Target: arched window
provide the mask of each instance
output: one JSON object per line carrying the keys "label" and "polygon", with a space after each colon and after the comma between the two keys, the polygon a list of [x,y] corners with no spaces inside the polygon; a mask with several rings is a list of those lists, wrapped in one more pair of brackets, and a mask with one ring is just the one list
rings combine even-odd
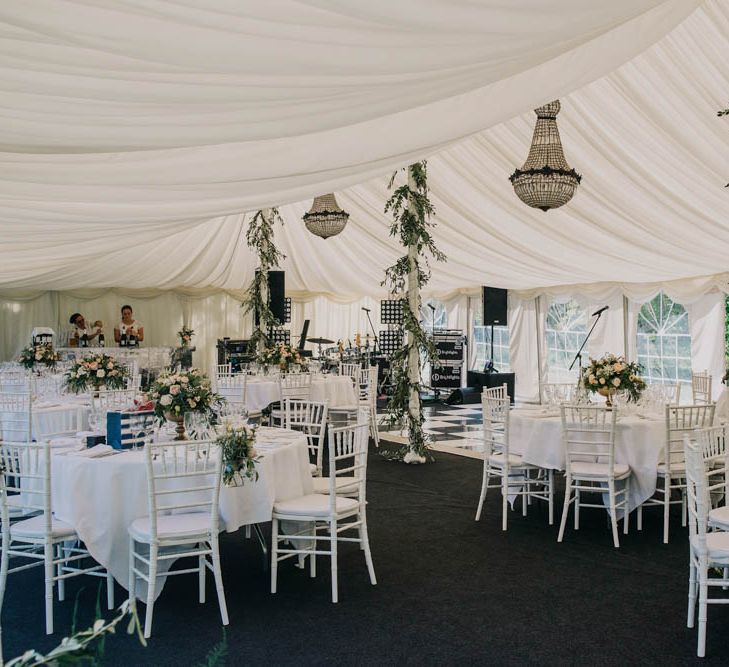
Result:
{"label": "arched window", "polygon": [[[549,380],[555,382],[567,380],[568,369],[583,342],[587,332],[587,315],[584,308],[576,301],[571,299],[567,301],[555,301],[550,304],[546,316],[545,332],[547,348],[547,357]],[[583,350],[583,360],[587,360],[587,350]],[[573,367],[573,374],[576,379],[578,371]],[[572,379],[571,373],[568,379]]]}
{"label": "arched window", "polygon": [[422,304],[421,309],[421,319],[423,327],[427,333],[432,332],[433,328],[438,329],[446,329],[448,324],[447,318],[447,314],[445,306],[441,301],[434,299],[429,299]]}
{"label": "arched window", "polygon": [[644,304],[639,311],[637,326],[637,344],[638,360],[644,367],[644,377],[648,382],[661,383],[691,382],[691,341],[688,314],[685,308],[661,292],[650,301]]}
{"label": "arched window", "polygon": [[[482,371],[487,361],[491,360],[491,326],[483,326],[483,302],[480,298],[474,300],[477,304],[473,312],[473,334],[472,338],[475,348],[475,359],[473,367],[475,370]],[[494,368],[501,372],[510,372],[509,326],[493,326],[493,332],[494,338],[493,355]]]}

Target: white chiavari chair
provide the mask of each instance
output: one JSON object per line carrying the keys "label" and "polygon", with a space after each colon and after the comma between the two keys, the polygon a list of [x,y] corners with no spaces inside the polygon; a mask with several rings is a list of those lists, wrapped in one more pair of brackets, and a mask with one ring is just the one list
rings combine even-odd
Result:
{"label": "white chiavari chair", "polygon": [[694,404],[705,403],[710,403],[712,398],[712,375],[706,371],[702,372],[692,372],[691,377],[693,402]]}
{"label": "white chiavari chair", "polygon": [[345,377],[350,377],[356,388],[360,380],[361,363],[350,363],[340,362],[339,364],[338,371],[339,375]]}
{"label": "white chiavari chair", "polygon": [[[372,586],[377,584],[369,544],[366,517],[366,480],[368,440],[368,425],[364,423],[329,429],[329,494],[314,493],[274,504],[272,526],[271,592],[275,594],[277,587],[277,575],[279,562],[302,555],[310,557],[310,576],[316,576],[316,557],[320,555],[329,556],[331,560],[332,603],[338,602],[338,542],[357,542],[363,550]],[[328,530],[328,535],[315,529],[305,528],[298,534],[279,534],[279,521],[309,522]],[[346,477],[348,483],[354,483],[359,489],[357,497],[346,497],[337,493],[337,480]],[[356,536],[342,536],[352,530],[358,531]],[[290,546],[282,545],[288,541]]]}
{"label": "white chiavari chair", "polygon": [[379,370],[377,366],[371,366],[366,368],[361,369],[359,385],[359,403],[360,407],[366,407],[368,411],[368,418],[370,430],[370,434],[374,441],[375,447],[379,448],[379,438],[377,424],[377,414],[378,374]]}
{"label": "white chiavari chair", "polygon": [[482,398],[497,399],[502,399],[509,398],[508,393],[508,385],[505,383],[499,386],[488,388],[484,387],[481,394]]}
{"label": "white chiavari chair", "polygon": [[0,372],[0,391],[8,391],[12,392],[23,391],[31,391],[31,372],[16,364],[14,364]]}
{"label": "white chiavari chair", "polygon": [[[335,485],[337,494],[357,498],[359,493],[360,488],[353,476],[340,475],[335,481]],[[316,476],[313,480],[314,493],[328,494],[330,491],[331,479],[327,476]],[[368,425],[370,417],[368,407],[362,406],[357,410],[356,421],[356,425]]]}
{"label": "white chiavari chair", "polygon": [[[575,530],[579,529],[579,513],[582,506],[605,510],[604,503],[584,503],[581,499],[582,492],[603,494],[606,486],[609,500],[608,509],[611,523],[614,546],[619,547],[617,515],[619,509],[623,510],[624,534],[629,530],[629,503],[631,470],[629,465],[615,462],[615,437],[618,410],[599,406],[584,406],[572,404],[561,404],[561,413],[563,438],[566,455],[566,489],[558,541],[562,543],[570,505],[574,503]],[[615,483],[619,481],[624,482],[621,489]]]}
{"label": "white chiavari chair", "polygon": [[327,421],[328,405],[327,401],[319,402],[289,398],[283,400],[283,418],[282,427],[303,432],[306,436],[311,461],[310,465],[312,475],[316,477],[322,474],[323,461],[324,439]]}
{"label": "white chiavari chair", "polygon": [[727,581],[723,574],[729,566],[729,532],[718,531],[708,532],[710,502],[710,495],[704,459],[699,444],[690,442],[689,435],[684,435],[684,461],[686,472],[686,488],[689,530],[690,560],[687,624],[688,628],[693,628],[695,624],[697,596],[699,605],[698,622],[697,657],[704,657],[705,651],[707,620],[708,604],[729,604],[729,598],[709,598],[708,593],[709,588],[727,588]]}
{"label": "white chiavari chair", "polygon": [[[199,602],[205,603],[205,581],[207,569],[211,570],[214,576],[220,612],[223,625],[228,625],[228,616],[221,570],[218,540],[219,530],[219,498],[222,469],[222,454],[219,446],[212,440],[146,443],[145,449],[148,487],[148,516],[134,521],[129,528],[130,544],[129,597],[131,605],[136,605],[136,585],[139,578],[147,583],[147,595],[144,636],[148,638],[151,634],[154,606],[158,578],[193,573],[198,574]],[[177,559],[181,557],[197,557],[197,566],[178,570],[160,571],[158,563]],[[148,550],[138,550],[136,545],[144,545]]]}
{"label": "white chiavari chair", "polygon": [[[527,509],[530,499],[544,500],[548,505],[550,526],[553,522],[554,499],[553,472],[524,462],[521,456],[510,451],[509,434],[511,404],[508,395],[501,397],[492,397],[482,395],[483,427],[483,468],[482,485],[475,520],[480,521],[483,505],[489,488],[500,488],[502,498],[502,530],[506,531],[508,526],[508,512],[509,496],[521,498],[523,516],[527,516]],[[492,484],[492,477],[497,481]]]}
{"label": "white chiavari chair", "polygon": [[703,458],[707,479],[707,488],[709,495],[708,521],[711,528],[725,531],[729,531],[729,506],[720,503],[729,497],[729,452],[727,448],[727,438],[729,438],[729,424],[720,425],[697,430],[693,435]]}
{"label": "white chiavari chair", "polygon": [[19,442],[30,442],[32,438],[32,426],[33,422],[32,411],[32,395],[29,387],[26,391],[0,391],[0,440]]}
{"label": "white chiavari chair", "polygon": [[[638,531],[642,529],[642,515],[644,507],[659,506],[663,508],[663,543],[669,543],[669,514],[671,505],[680,504],[682,508],[682,525],[686,525],[685,469],[683,439],[686,434],[694,437],[694,430],[710,426],[714,421],[715,404],[697,404],[688,406],[665,405],[665,437],[663,449],[658,469],[658,482],[655,495],[638,507],[637,516]],[[679,492],[679,498],[671,500],[673,491]]]}
{"label": "white chiavari chair", "polygon": [[[65,593],[64,585],[66,579],[84,574],[105,578],[107,587],[107,603],[109,610],[114,608],[114,579],[100,564],[82,565],[91,557],[87,550],[78,544],[79,539],[73,527],[55,518],[51,506],[51,449],[48,441],[15,443],[3,441],[0,445],[0,465],[2,469],[3,489],[0,495],[2,502],[2,564],[0,568],[4,574],[0,579],[0,602],[3,598],[8,574],[43,566],[45,583],[45,604],[46,634],[52,634],[54,630],[53,609],[53,590],[57,583],[59,600],[63,601]],[[11,510],[19,510],[24,516],[33,515],[29,518],[10,523]],[[22,561],[21,565],[10,568],[10,559]]]}
{"label": "white chiavari chair", "polygon": [[133,406],[138,392],[134,389],[120,389],[118,390],[102,390],[92,396],[92,409],[107,411],[123,411]]}
{"label": "white chiavari chair", "polygon": [[279,391],[279,401],[278,405],[274,404],[271,408],[270,417],[270,423],[273,425],[280,425],[283,418],[283,404],[286,399],[291,399],[305,401],[309,400],[311,395],[312,375],[308,373],[283,373],[278,376]]}

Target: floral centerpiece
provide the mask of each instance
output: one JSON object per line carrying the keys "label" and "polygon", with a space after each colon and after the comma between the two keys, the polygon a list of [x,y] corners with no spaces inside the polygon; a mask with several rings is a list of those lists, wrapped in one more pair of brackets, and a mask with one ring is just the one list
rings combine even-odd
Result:
{"label": "floral centerpiece", "polygon": [[90,390],[98,391],[105,388],[113,390],[125,388],[125,380],[128,375],[128,369],[111,356],[99,353],[94,353],[75,361],[65,374],[64,379],[65,386],[73,393],[79,393]]}
{"label": "floral centerpiece", "polygon": [[300,354],[298,350],[292,346],[284,343],[280,343],[265,349],[258,355],[258,363],[265,365],[273,365],[278,366],[283,371],[289,371],[291,366],[297,365],[306,369],[306,362]]}
{"label": "floral centerpiece", "polygon": [[180,343],[179,347],[186,348],[190,346],[192,338],[195,334],[194,330],[184,325],[177,333],[178,338],[179,336]]}
{"label": "floral centerpiece", "polygon": [[591,358],[588,366],[584,369],[582,377],[583,386],[589,391],[599,393],[607,397],[609,406],[611,402],[611,396],[618,391],[628,391],[632,400],[636,402],[647,385],[640,375],[643,370],[642,365],[636,362],[627,362],[624,357],[608,354],[597,360]]}
{"label": "floral centerpiece", "polygon": [[186,371],[161,373],[150,388],[149,397],[154,403],[154,412],[160,421],[165,419],[177,423],[177,439],[185,439],[184,417],[185,413],[194,412],[209,416],[213,414],[223,401],[221,396],[213,392],[209,378],[198,369],[193,368]]}
{"label": "floral centerpiece", "polygon": [[50,369],[55,369],[57,363],[60,359],[60,355],[54,350],[52,345],[48,343],[43,343],[30,346],[22,350],[19,359],[19,363],[28,370],[32,370],[37,366],[44,366]]}
{"label": "floral centerpiece", "polygon": [[217,438],[217,443],[221,446],[223,461],[223,481],[226,486],[242,486],[246,478],[255,482],[259,476],[255,466],[259,459],[254,446],[256,429],[247,426],[235,427],[227,425],[224,433]]}

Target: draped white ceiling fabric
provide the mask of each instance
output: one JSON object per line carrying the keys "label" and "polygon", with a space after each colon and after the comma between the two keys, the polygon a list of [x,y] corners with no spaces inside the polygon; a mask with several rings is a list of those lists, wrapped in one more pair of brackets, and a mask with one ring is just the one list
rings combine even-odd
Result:
{"label": "draped white ceiling fabric", "polygon": [[[286,257],[287,291],[296,295],[331,295],[343,300],[380,295],[383,270],[399,254],[383,211],[390,170],[428,156],[438,244],[450,258],[433,268],[432,292],[446,294],[486,284],[520,290],[578,283],[653,283],[724,273],[729,249],[725,183],[729,176],[729,121],[715,115],[729,100],[729,0],[614,0],[608,4],[578,0],[498,0],[304,1],[25,0],[0,7],[0,289],[65,290],[88,287],[241,289],[250,279],[255,265],[244,243],[245,211],[279,203],[286,225],[275,232]],[[535,117],[530,109],[557,96],[563,103],[558,120],[568,160],[584,177],[570,205],[546,214],[526,207],[515,197],[507,177],[526,157]],[[309,235],[300,219],[311,197],[333,189],[352,218],[343,234],[325,241]]]}

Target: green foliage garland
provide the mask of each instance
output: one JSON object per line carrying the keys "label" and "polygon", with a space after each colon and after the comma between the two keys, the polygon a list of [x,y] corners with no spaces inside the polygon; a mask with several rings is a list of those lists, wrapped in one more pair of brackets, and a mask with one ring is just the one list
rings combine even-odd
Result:
{"label": "green foliage garland", "polygon": [[[419,322],[420,295],[415,313],[407,300],[408,276],[411,271],[416,275],[419,290],[430,280],[429,254],[437,261],[445,261],[446,257],[436,246],[430,230],[434,225],[429,219],[434,213],[434,209],[428,197],[426,160],[412,165],[408,169],[415,187],[411,189],[409,182],[395,189],[385,205],[385,212],[393,216],[389,234],[398,239],[405,248],[415,247],[416,253],[412,259],[407,253],[385,270],[385,279],[382,283],[397,297],[401,298],[403,316],[400,328],[403,334],[403,345],[392,354],[390,360],[393,377],[393,392],[388,402],[385,420],[390,426],[406,424],[409,435],[409,444],[397,452],[383,452],[388,458],[408,460],[408,456],[432,461],[428,446],[428,439],[423,430],[422,402],[420,395],[422,382],[411,382],[409,375],[409,356],[413,347],[418,350],[418,359],[422,354],[432,363],[438,363],[437,350]],[[417,392],[419,407],[416,415],[410,411],[409,404],[411,391]],[[388,185],[391,190],[396,176],[396,171]],[[420,378],[420,368],[418,363],[418,374]]]}
{"label": "green foliage garland", "polygon": [[251,219],[246,235],[247,245],[258,255],[259,265],[242,303],[245,315],[250,312],[259,314],[259,323],[251,336],[250,343],[254,349],[258,348],[260,343],[265,343],[267,339],[265,332],[273,327],[281,324],[274,316],[270,308],[270,296],[267,292],[267,279],[268,271],[278,266],[285,257],[278,249],[274,242],[274,232],[273,225],[277,222],[284,223],[277,208],[271,208],[267,217],[263,210],[258,210]]}

